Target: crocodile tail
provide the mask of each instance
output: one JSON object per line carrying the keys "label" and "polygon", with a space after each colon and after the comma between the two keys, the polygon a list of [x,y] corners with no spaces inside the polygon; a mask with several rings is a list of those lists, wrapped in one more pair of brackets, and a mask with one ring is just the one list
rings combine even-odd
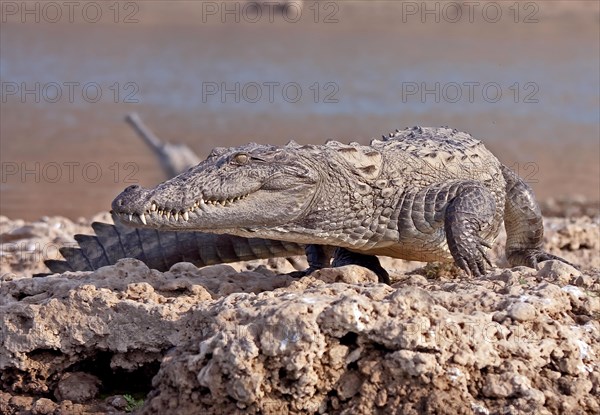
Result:
{"label": "crocodile tail", "polygon": [[198,266],[202,266],[248,260],[291,256],[304,254],[304,246],[296,243],[256,238],[251,238],[195,232],[162,231],[129,227],[123,224],[113,215],[114,225],[105,223],[95,222],[91,225],[96,235],[75,235],[78,247],[64,247],[59,250],[65,260],[46,260],[45,265],[54,273],[61,273],[67,271],[89,271],[113,264],[123,258],[135,258],[145,263],[149,268],[165,271],[178,262],[189,262]]}

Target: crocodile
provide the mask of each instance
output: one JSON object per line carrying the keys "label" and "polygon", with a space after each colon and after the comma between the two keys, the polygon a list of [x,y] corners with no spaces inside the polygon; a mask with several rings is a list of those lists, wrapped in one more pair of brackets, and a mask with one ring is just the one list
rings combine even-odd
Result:
{"label": "crocodile", "polygon": [[428,262],[453,262],[471,277],[481,277],[492,264],[488,255],[503,222],[507,233],[505,252],[509,265],[533,267],[539,262],[551,259],[568,262],[543,250],[543,220],[531,188],[510,169],[503,165],[481,142],[467,133],[446,127],[434,128],[417,126],[393,132],[364,145],[354,142],[347,144],[331,140],[322,145],[301,145],[291,140],[285,147],[252,143],[237,147],[215,148],[205,160],[153,188],[130,185],[111,203],[114,225],[93,223],[95,235],[76,235],[80,248],[63,248],[61,252],[67,261],[45,261],[51,271],[88,270],[115,263],[119,258],[134,257],[159,270],[166,270],[176,262],[187,261],[199,266],[250,259],[306,254],[310,266],[302,275],[324,267],[354,264],[365,266],[376,273],[380,282],[389,283],[389,275],[376,256]]}

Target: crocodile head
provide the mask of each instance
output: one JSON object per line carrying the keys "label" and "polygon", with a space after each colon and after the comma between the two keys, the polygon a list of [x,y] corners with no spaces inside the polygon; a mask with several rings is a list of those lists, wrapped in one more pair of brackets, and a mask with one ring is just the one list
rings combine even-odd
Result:
{"label": "crocodile head", "polygon": [[311,168],[315,163],[300,152],[292,151],[290,146],[281,147],[252,144],[233,148],[217,148],[200,164],[154,188],[143,188],[136,185],[127,188],[112,202],[112,208],[122,221],[132,226],[171,230],[188,230],[221,232],[233,229],[245,229],[253,233],[252,228],[271,227],[291,222],[301,216],[315,196],[320,179],[317,169]]}

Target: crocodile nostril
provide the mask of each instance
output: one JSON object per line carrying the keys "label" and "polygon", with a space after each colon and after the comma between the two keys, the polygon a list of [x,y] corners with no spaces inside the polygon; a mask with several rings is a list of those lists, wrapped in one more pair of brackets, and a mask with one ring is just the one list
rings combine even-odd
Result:
{"label": "crocodile nostril", "polygon": [[117,206],[123,206],[123,199],[119,199],[118,201],[117,199]]}
{"label": "crocodile nostril", "polygon": [[124,190],[129,191],[136,190],[140,188],[140,186],[138,185],[131,185],[129,186]]}

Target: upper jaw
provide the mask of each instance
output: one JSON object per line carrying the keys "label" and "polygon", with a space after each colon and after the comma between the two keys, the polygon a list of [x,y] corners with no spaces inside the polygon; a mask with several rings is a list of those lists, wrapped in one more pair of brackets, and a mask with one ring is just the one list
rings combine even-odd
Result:
{"label": "upper jaw", "polygon": [[237,195],[215,196],[206,190],[201,191],[196,186],[186,189],[182,186],[176,186],[170,185],[166,182],[153,189],[144,188],[137,185],[130,186],[123,190],[112,202],[112,209],[122,222],[134,226],[158,227],[189,228],[191,224],[185,225],[189,221],[207,213],[214,213],[217,208],[229,206],[247,197],[255,191],[251,189]]}
{"label": "upper jaw", "polygon": [[143,204],[143,208],[139,209],[112,209],[124,222],[136,226],[150,226],[154,225],[163,226],[175,226],[178,224],[184,224],[197,216],[207,213],[212,209],[231,206],[233,204],[248,197],[248,194],[226,198],[207,197],[201,194],[193,203],[186,206],[168,206],[154,200],[149,201]]}

